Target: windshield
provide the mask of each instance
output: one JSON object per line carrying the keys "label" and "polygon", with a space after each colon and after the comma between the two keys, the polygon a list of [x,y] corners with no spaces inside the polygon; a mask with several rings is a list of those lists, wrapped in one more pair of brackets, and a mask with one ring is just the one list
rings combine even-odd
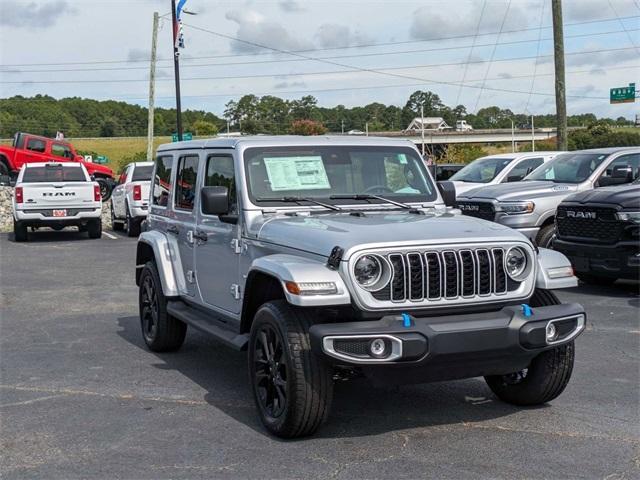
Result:
{"label": "windshield", "polygon": [[30,167],[26,168],[21,181],[25,183],[52,182],[86,182],[87,180],[83,171],[82,168],[69,166],[65,167],[61,165],[46,165],[48,166],[36,167]]}
{"label": "windshield", "polygon": [[377,199],[332,199],[333,196],[378,195],[400,202],[429,202],[437,199],[436,190],[426,171],[424,163],[414,149],[401,147],[337,146],[327,147],[278,147],[248,148],[244,154],[249,195],[252,200],[275,205],[282,205],[281,199],[287,197],[304,197],[317,199],[332,204],[352,204],[364,201],[371,203],[385,203]]}
{"label": "windshield", "polygon": [[568,153],[560,155],[554,159],[538,168],[524,179],[528,181],[541,180],[553,181],[555,183],[569,183],[576,184],[587,180],[600,164],[609,156],[605,154],[583,153]]}
{"label": "windshield", "polygon": [[136,166],[133,173],[132,177],[132,181],[150,181],[152,175],[153,169],[153,165],[149,165],[147,166]]}
{"label": "windshield", "polygon": [[480,183],[487,183],[493,180],[509,163],[513,161],[513,158],[486,157],[477,159],[472,162],[453,175],[450,179],[452,181],[456,181]]}

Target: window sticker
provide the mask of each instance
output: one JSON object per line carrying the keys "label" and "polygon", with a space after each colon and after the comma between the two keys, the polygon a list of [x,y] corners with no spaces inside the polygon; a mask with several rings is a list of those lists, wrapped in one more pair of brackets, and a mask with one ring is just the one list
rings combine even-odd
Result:
{"label": "window sticker", "polygon": [[407,155],[400,153],[402,154],[398,154],[397,158],[398,158],[400,164],[405,165],[408,163],[406,156]]}
{"label": "window sticker", "polygon": [[306,156],[304,157],[265,157],[264,162],[272,191],[329,189],[331,188],[321,156]]}

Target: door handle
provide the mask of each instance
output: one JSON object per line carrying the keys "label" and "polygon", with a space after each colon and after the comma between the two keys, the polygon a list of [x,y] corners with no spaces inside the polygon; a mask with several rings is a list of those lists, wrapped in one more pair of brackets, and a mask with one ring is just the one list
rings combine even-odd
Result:
{"label": "door handle", "polygon": [[201,242],[206,242],[208,239],[208,234],[205,232],[201,231],[197,231],[193,233],[193,238]]}
{"label": "door handle", "polygon": [[168,227],[167,228],[167,232],[173,234],[179,234],[179,228],[176,226],[172,225]]}

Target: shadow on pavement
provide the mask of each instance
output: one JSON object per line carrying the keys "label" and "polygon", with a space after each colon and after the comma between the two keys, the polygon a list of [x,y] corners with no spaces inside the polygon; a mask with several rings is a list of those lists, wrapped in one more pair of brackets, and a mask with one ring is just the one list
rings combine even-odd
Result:
{"label": "shadow on pavement", "polygon": [[[497,400],[492,394],[483,380],[479,379],[385,388],[374,388],[366,379],[355,379],[347,382],[335,382],[333,403],[328,422],[317,432],[316,437],[336,438],[368,436],[398,430],[422,427],[433,427],[478,422],[510,415],[521,410]],[[205,401],[236,420],[251,428],[261,435],[270,436],[260,422],[256,413],[248,380],[246,353],[233,351],[204,335],[190,328],[181,351],[164,354],[155,354],[163,363],[154,365],[158,369],[176,370],[206,390]],[[121,329],[118,334],[129,343],[147,351],[140,330],[138,317],[124,317],[117,320]]]}
{"label": "shadow on pavement", "polygon": [[[74,227],[68,227],[60,231],[56,231],[48,229],[39,229],[33,233],[29,228],[28,235],[28,242],[21,242],[21,244],[38,243],[46,243],[55,242],[93,240],[89,238],[86,232],[80,232]],[[14,234],[11,232],[8,236],[10,241],[15,242]]]}
{"label": "shadow on pavement", "polygon": [[583,295],[603,296],[608,297],[625,298],[631,296],[636,296],[640,295],[640,281],[626,280],[619,280],[612,285],[596,285],[580,282],[578,286],[570,289],[562,290],[565,291]]}

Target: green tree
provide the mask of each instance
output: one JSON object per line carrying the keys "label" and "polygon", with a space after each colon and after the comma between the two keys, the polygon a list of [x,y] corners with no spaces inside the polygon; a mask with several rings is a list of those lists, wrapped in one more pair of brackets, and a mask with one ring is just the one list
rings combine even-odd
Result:
{"label": "green tree", "polygon": [[195,135],[200,136],[214,136],[219,132],[218,127],[214,123],[204,120],[196,120],[192,125],[192,129]]}

